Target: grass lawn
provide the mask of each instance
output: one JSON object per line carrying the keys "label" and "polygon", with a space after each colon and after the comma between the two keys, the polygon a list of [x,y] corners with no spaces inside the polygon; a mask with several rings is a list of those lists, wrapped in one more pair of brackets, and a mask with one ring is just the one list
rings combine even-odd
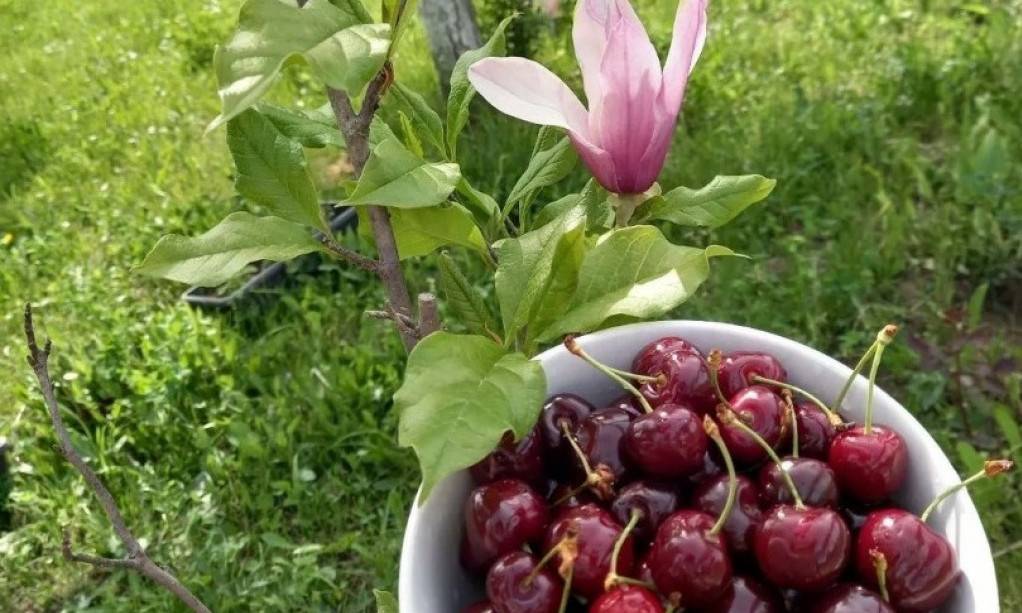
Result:
{"label": "grass lawn", "polygon": [[[169,0],[153,3],[0,0],[0,436],[11,441],[12,490],[0,518],[0,610],[141,613],[181,610],[137,576],[68,565],[59,558],[59,527],[68,523],[82,549],[116,557],[120,546],[83,482],[57,455],[49,423],[23,357],[20,308],[33,301],[56,345],[53,365],[75,441],[120,499],[125,514],[157,560],[174,569],[216,611],[365,611],[373,588],[394,585],[404,518],[418,479],[413,456],[396,447],[389,399],[400,377],[403,352],[388,326],[361,318],[361,309],[382,299],[363,274],[328,262],[292,291],[275,291],[229,314],[195,312],[177,299],[182,288],[129,273],[162,233],[199,233],[237,206],[223,132],[202,134],[218,106],[210,63],[213,45],[228,36],[241,0]],[[711,37],[690,84],[685,117],[662,184],[700,186],[716,174],[761,173],[780,181],[770,200],[722,231],[678,234],[679,241],[727,243],[752,258],[718,265],[704,291],[677,315],[748,324],[797,338],[850,362],[887,320],[904,323],[905,336],[892,350],[881,381],[923,420],[962,468],[1021,446],[1017,426],[1022,410],[1022,51],[1022,0],[985,2],[798,0],[782,2],[713,3]],[[530,152],[535,132],[482,106],[460,149],[486,152],[466,160],[465,171],[481,189],[508,190]],[[975,493],[998,556],[1003,611],[1022,611],[1022,479],[1014,474]],[[398,77],[423,91],[436,91],[421,32],[413,32],[397,66]],[[542,59],[567,76],[575,70],[563,32],[545,33],[537,48]],[[308,77],[296,72],[282,81],[274,96],[318,107],[324,98]],[[666,47],[674,7],[662,0],[637,2],[656,40]],[[408,272],[417,288],[430,287],[432,269],[427,265]],[[585,178],[580,169],[559,191],[577,188]],[[323,181],[330,179],[329,159],[319,159]]]}

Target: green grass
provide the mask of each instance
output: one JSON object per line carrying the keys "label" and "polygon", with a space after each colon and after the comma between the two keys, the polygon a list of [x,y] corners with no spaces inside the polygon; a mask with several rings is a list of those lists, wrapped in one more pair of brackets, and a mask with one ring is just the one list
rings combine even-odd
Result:
{"label": "green grass", "polygon": [[[387,326],[361,319],[360,309],[381,299],[363,275],[329,263],[293,292],[278,291],[231,314],[196,313],[176,300],[181,287],[137,277],[127,271],[164,232],[198,233],[237,207],[223,134],[202,135],[218,106],[210,66],[212,45],[229,33],[239,1],[172,0],[147,3],[0,0],[0,239],[0,307],[0,434],[13,444],[12,526],[0,529],[0,610],[154,612],[178,609],[139,577],[66,565],[58,554],[59,526],[69,523],[83,549],[117,556],[120,546],[82,482],[54,452],[51,430],[23,358],[20,306],[32,300],[54,340],[60,397],[77,442],[122,501],[126,515],[158,560],[176,570],[217,611],[359,611],[368,609],[371,587],[393,585],[403,521],[416,481],[413,457],[396,447],[389,398],[400,377],[401,347]],[[715,2],[711,38],[690,85],[684,122],[661,183],[700,185],[716,174],[763,173],[780,181],[773,197],[721,232],[677,232],[679,241],[723,241],[753,258],[717,266],[710,284],[678,315],[744,323],[779,332],[851,360],[883,322],[904,322],[906,342],[896,344],[881,381],[919,415],[964,469],[981,454],[998,455],[1018,441],[993,415],[1018,415],[1022,329],[1017,288],[1022,281],[1022,43],[1017,37],[1022,8],[1018,0],[986,2],[987,13],[958,2]],[[535,131],[481,107],[461,149],[488,152],[465,160],[466,173],[485,189],[508,190],[529,152]],[[1014,475],[975,494],[997,551],[1022,540],[1020,478]],[[1022,548],[998,557],[1004,611],[1022,609]],[[416,31],[398,64],[398,75],[424,91],[436,87]],[[323,99],[307,75],[286,78],[275,96],[317,106]],[[539,54],[564,75],[573,74],[572,56],[561,35],[540,40]],[[672,6],[647,0],[639,6],[659,44],[666,44]],[[412,273],[418,287],[429,286],[430,267]],[[583,182],[582,170],[556,191],[565,192]]]}

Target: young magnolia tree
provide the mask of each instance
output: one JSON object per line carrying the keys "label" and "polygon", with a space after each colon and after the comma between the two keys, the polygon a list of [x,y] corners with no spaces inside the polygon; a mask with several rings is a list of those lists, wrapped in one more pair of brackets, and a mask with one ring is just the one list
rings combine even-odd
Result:
{"label": "young magnolia tree", "polygon": [[[241,9],[236,33],[215,52],[215,67],[223,109],[208,129],[224,127],[235,162],[238,192],[267,213],[235,212],[199,237],[164,236],[137,269],[144,273],[188,284],[218,286],[257,260],[285,260],[316,251],[375,274],[386,290],[387,302],[369,313],[392,321],[409,353],[404,381],[393,400],[400,417],[398,444],[413,448],[420,461],[423,497],[443,478],[482,459],[508,433],[520,438],[534,426],[547,389],[544,371],[533,358],[546,343],[620,323],[660,317],[689,298],[709,275],[711,258],[735,255],[728,247],[674,245],[659,225],[719,227],[770,194],[775,182],[760,176],[719,176],[701,189],[657,184],[674,133],[689,77],[706,40],[706,0],[681,0],[669,52],[663,64],[628,0],[580,0],[575,8],[573,35],[587,106],[550,70],[531,60],[501,57],[506,19],[483,46],[463,54],[452,71],[444,116],[404,84],[390,62],[415,11],[416,0],[384,0],[380,16],[371,14],[359,0],[246,0]],[[540,126],[532,157],[509,193],[500,197],[477,190],[457,160],[488,152],[458,150],[459,137],[469,124],[469,108],[477,93],[501,112]],[[64,553],[69,560],[136,569],[170,590],[194,611],[209,611],[185,586],[149,559],[120,516],[113,498],[70,445],[54,399],[46,364],[49,349],[36,346],[29,310],[25,319],[33,364],[65,452],[97,495],[129,552],[125,560],[105,560],[75,552],[65,536]],[[341,205],[357,208],[369,230],[364,252],[342,246],[332,233],[307,166],[305,147],[343,146],[356,174]],[[304,60],[326,90],[330,107],[314,111],[284,108],[260,101],[286,64]],[[443,331],[435,296],[410,288],[401,263],[439,251],[439,276],[447,309],[468,334]],[[548,203],[541,193],[570,174],[580,157],[593,177],[580,191]],[[458,266],[466,258],[476,258],[492,272],[493,291],[478,292]],[[394,123],[381,119],[381,106]]]}

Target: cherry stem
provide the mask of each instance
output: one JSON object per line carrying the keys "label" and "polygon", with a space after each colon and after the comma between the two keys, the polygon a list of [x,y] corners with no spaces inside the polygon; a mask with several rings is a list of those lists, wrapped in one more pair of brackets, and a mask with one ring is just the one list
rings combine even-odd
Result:
{"label": "cherry stem", "polygon": [[759,383],[776,386],[799,394],[807,399],[819,408],[827,417],[832,426],[837,427],[844,425],[843,420],[822,401],[816,396],[804,389],[788,383],[764,377],[758,374],[754,374],[750,379],[753,383]]}
{"label": "cherry stem", "polygon": [[888,562],[885,555],[879,549],[871,549],[869,553],[873,560],[877,580],[880,594],[885,602],[890,602],[889,592],[887,586],[887,578]]}
{"label": "cherry stem", "polygon": [[571,586],[573,578],[574,564],[568,569],[566,577],[564,577],[564,585],[560,605],[558,609],[559,613],[566,613],[570,595],[571,593]]}
{"label": "cherry stem", "polygon": [[732,511],[736,499],[738,482],[734,463],[730,453],[720,434],[718,426],[709,416],[704,416],[704,429],[717,446],[723,457],[729,478],[727,499],[719,517],[709,532],[710,536],[716,536],[720,533]]}
{"label": "cherry stem", "polygon": [[[565,337],[563,342],[566,348],[574,355],[581,358],[598,370],[619,384],[625,390],[636,398],[646,413],[652,413],[653,409],[640,391],[633,386],[630,382],[619,373],[623,372],[605,365],[597,361],[580,347],[574,337],[569,335]],[[645,376],[628,374],[629,376],[640,377]],[[652,376],[652,380],[656,381],[658,378]]]}
{"label": "cherry stem", "polygon": [[569,428],[569,422],[566,420],[561,420],[560,423],[561,429],[582,465],[587,477],[593,473],[591,466],[585,454],[578,445],[573,436]]}
{"label": "cherry stem", "polygon": [[615,583],[621,584],[639,586],[655,592],[657,588],[653,583],[640,580],[624,576],[618,576]]}
{"label": "cherry stem", "polygon": [[718,414],[726,425],[736,427],[755,441],[761,446],[771,459],[771,460],[777,464],[786,485],[790,491],[795,502],[795,507],[799,509],[804,509],[805,505],[794,484],[788,472],[784,467],[782,461],[770,445],[754,430],[746,424],[743,421],[731,408],[718,406]]}
{"label": "cherry stem", "polygon": [[617,572],[617,564],[621,549],[643,515],[640,510],[632,508],[629,521],[618,538],[615,542],[612,554],[610,571],[607,576],[604,585],[604,589],[608,591],[621,580]]}
{"label": "cherry stem", "polygon": [[845,382],[832,408],[833,413],[838,413],[845,398],[856,378],[861,372],[875,352],[878,343],[874,342],[862,356]]}
{"label": "cherry stem", "polygon": [[792,432],[792,455],[795,459],[799,457],[799,430],[796,415],[790,393],[786,393],[784,396],[785,402],[785,409],[784,413],[788,418]]}
{"label": "cherry stem", "polygon": [[554,502],[552,506],[557,507],[569,500],[574,496],[579,494],[589,487],[588,480],[581,485],[575,488]]}
{"label": "cherry stem", "polygon": [[643,375],[615,368],[608,365],[605,365],[607,369],[621,377],[626,379],[630,379],[642,383],[659,383],[664,381],[663,375],[655,376]]}
{"label": "cherry stem", "polygon": [[711,383],[715,393],[719,401],[730,408],[731,406],[728,400],[724,395],[719,384],[719,376],[718,371],[723,357],[722,352],[718,349],[712,349],[707,359],[708,368],[710,376]]}
{"label": "cherry stem", "polygon": [[[556,555],[560,554],[568,542],[577,538],[577,527],[569,527],[567,534],[544,555],[539,561],[536,566],[523,581],[523,587],[529,587],[543,567],[551,561]],[[573,569],[573,565],[569,568]]]}
{"label": "cherry stem", "polygon": [[875,345],[876,345],[873,355],[868,384],[867,401],[863,430],[866,435],[872,434],[872,418],[875,382],[884,350],[893,340],[894,336],[897,332],[897,327],[893,325],[887,325],[878,333]]}
{"label": "cherry stem", "polygon": [[969,477],[960,483],[953,485],[935,498],[920,516],[920,520],[925,523],[940,504],[961,490],[981,480],[993,478],[1002,473],[1010,469],[1013,465],[1012,461],[1004,460],[995,460],[985,462],[983,470]]}

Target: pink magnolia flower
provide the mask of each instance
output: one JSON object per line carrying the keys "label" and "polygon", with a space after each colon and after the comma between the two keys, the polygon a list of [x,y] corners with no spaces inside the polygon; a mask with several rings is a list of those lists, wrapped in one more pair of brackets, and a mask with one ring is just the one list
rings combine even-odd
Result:
{"label": "pink magnolia flower", "polygon": [[689,75],[704,45],[706,30],[706,0],[681,0],[675,19],[672,43],[663,69],[645,29],[628,0],[578,0],[572,29],[575,52],[581,69],[588,111],[566,84],[541,64],[522,58],[486,58],[470,66],[469,79],[480,95],[502,112],[527,122],[564,128],[593,175],[607,190],[619,194],[640,194],[651,187],[661,172],[682,104]]}

